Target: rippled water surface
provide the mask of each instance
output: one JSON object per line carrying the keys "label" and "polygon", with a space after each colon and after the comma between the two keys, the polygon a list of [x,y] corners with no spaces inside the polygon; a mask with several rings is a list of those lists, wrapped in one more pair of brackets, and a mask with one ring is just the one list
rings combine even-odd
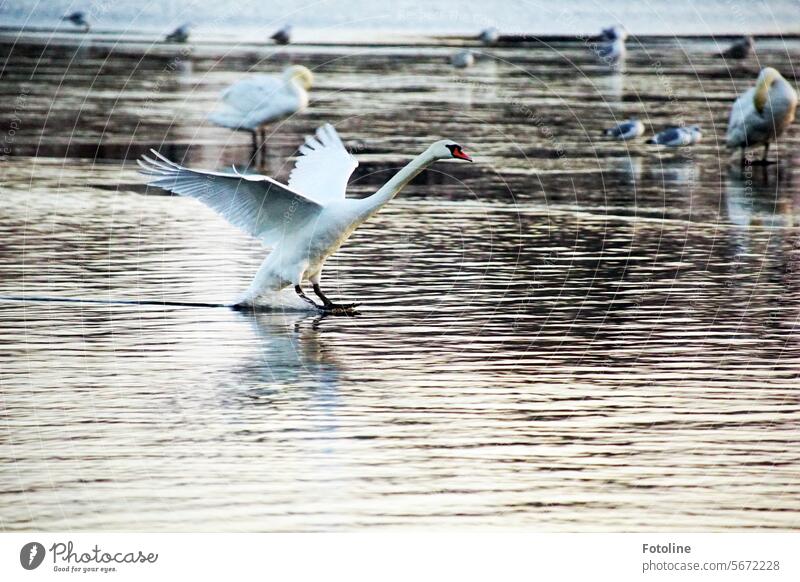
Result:
{"label": "rippled water surface", "polygon": [[[793,82],[800,41],[759,40],[758,59],[726,68],[713,40],[634,39],[624,73],[609,73],[579,43],[558,41],[486,48],[476,67],[455,74],[445,62],[457,41],[431,40],[427,46],[295,46],[289,51],[199,43],[188,53],[144,40],[54,39],[6,37],[3,52],[0,112],[11,155],[3,161],[0,212],[0,527],[6,530],[350,530],[362,528],[524,528],[534,530],[670,530],[797,529],[800,506],[800,329],[800,161],[796,126],[773,151],[777,166],[740,170],[721,146],[730,101],[768,63]],[[272,129],[265,172],[285,178],[295,146],[318,124],[331,120],[362,161],[353,178],[352,195],[366,196],[432,140],[448,135],[476,154],[476,165],[442,163],[430,169],[354,236],[328,264],[323,281],[333,296],[364,302],[358,317],[326,317],[292,309],[253,316],[224,308],[128,303],[124,301],[229,303],[248,283],[265,251],[194,201],[146,190],[131,161],[152,146],[190,165],[213,168],[246,163],[250,138],[213,127],[203,120],[224,86],[249,71],[274,71],[290,61],[314,68],[317,79],[310,111]],[[700,123],[705,141],[689,151],[659,151],[641,142],[621,144],[601,140],[600,129],[635,114],[652,130],[673,122]],[[19,297],[79,299],[73,302],[23,300]]]}

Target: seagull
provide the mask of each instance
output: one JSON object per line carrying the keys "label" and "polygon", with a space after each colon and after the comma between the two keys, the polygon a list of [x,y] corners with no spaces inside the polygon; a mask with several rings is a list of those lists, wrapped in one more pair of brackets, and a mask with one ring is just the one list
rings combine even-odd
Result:
{"label": "seagull", "polygon": [[83,27],[85,33],[90,30],[90,25],[88,21],[84,12],[80,11],[77,11],[70,14],[66,15],[62,17],[62,21],[68,21],[77,26]]}
{"label": "seagull", "polygon": [[287,24],[282,28],[273,34],[270,38],[275,41],[276,44],[282,45],[286,45],[290,43],[291,38],[291,34],[292,26]]}
{"label": "seagull", "polygon": [[625,43],[628,37],[627,31],[622,26],[616,26],[608,29],[602,29],[601,38],[603,42],[600,46],[595,45],[594,50],[597,56],[607,64],[615,65],[626,57],[626,48]]}
{"label": "seagull", "polygon": [[767,157],[770,142],[776,139],[794,121],[798,98],[797,92],[782,76],[775,68],[767,67],[760,71],[756,85],[737,98],[731,109],[726,136],[726,144],[729,149],[741,148],[741,164],[745,163],[745,148],[764,144],[764,153],[760,164],[768,164]]}
{"label": "seagull", "polygon": [[188,41],[190,30],[190,26],[188,23],[182,25],[169,34],[165,37],[165,41],[167,42],[184,43]]}
{"label": "seagull", "polygon": [[605,129],[603,132],[604,135],[620,140],[626,141],[643,135],[645,130],[644,124],[639,119],[632,118],[612,128]]}
{"label": "seagull", "polygon": [[[310,70],[300,65],[294,65],[286,68],[281,76],[271,75],[252,75],[233,84],[222,92],[222,103],[209,116],[209,120],[214,124],[236,130],[251,132],[254,156],[265,141],[263,125],[285,118],[302,111],[307,107],[309,100],[307,91],[311,88],[314,78]],[[258,132],[262,133],[259,144]]]}
{"label": "seagull", "polygon": [[745,36],[740,39],[732,43],[730,47],[720,53],[718,56],[728,59],[745,59],[749,57],[754,47],[754,40],[752,36]]}
{"label": "seagull", "polygon": [[473,65],[475,61],[473,53],[469,50],[463,50],[453,54],[450,60],[452,65],[456,68],[467,68]]}
{"label": "seagull", "polygon": [[498,41],[499,37],[499,32],[497,28],[493,27],[490,27],[485,29],[479,34],[478,38],[482,43],[486,45],[490,45],[494,44]]}
{"label": "seagull", "polygon": [[[292,286],[299,297],[315,308],[339,314],[351,313],[356,304],[337,304],[327,297],[320,288],[321,273],[326,259],[336,252],[358,226],[375,214],[390,201],[417,175],[437,160],[452,159],[472,161],[459,144],[447,139],[435,142],[411,161],[374,194],[364,199],[349,199],[345,197],[348,179],[359,163],[346,149],[334,127],[326,123],[298,149],[300,153],[287,185],[262,175],[217,172],[184,168],[151,149],[153,157],[143,156],[138,162],[142,173],[153,178],[148,185],[200,200],[233,224],[271,248],[248,289],[233,307],[240,310],[253,310],[258,297],[268,291],[277,291]],[[314,292],[321,301],[321,306],[304,294],[302,283],[310,280]]]}
{"label": "seagull", "polygon": [[670,127],[658,133],[645,143],[675,147],[693,145],[699,142],[702,137],[702,132],[699,126],[694,125],[686,127]]}

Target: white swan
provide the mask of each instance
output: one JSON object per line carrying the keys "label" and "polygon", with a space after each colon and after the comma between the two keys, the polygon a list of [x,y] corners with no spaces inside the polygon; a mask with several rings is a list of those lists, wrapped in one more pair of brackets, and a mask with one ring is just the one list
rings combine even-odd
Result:
{"label": "white swan", "polygon": [[449,140],[437,141],[410,162],[373,195],[363,199],[347,199],[345,195],[348,179],[358,163],[346,150],[334,128],[328,123],[318,129],[315,137],[308,137],[299,150],[302,155],[298,159],[286,186],[266,176],[233,174],[188,169],[174,163],[152,150],[158,160],[144,156],[138,162],[144,174],[155,177],[149,184],[179,194],[193,197],[205,203],[235,225],[273,249],[263,262],[249,288],[235,307],[242,309],[253,308],[258,297],[266,291],[277,291],[293,284],[298,296],[316,307],[321,307],[304,294],[301,285],[306,280],[311,282],[315,293],[323,302],[322,309],[329,311],[348,311],[355,305],[338,305],[325,296],[320,287],[321,274],[325,262],[349,237],[358,226],[377,212],[426,167],[438,160],[453,158],[472,161],[457,143]]}
{"label": "white swan", "polygon": [[764,144],[764,153],[761,163],[767,163],[767,156],[770,142],[776,139],[794,121],[798,98],[797,92],[774,68],[766,67],[759,74],[756,85],[739,96],[732,106],[726,136],[726,145],[730,148],[741,148],[741,162],[745,162],[745,148]]}
{"label": "white swan", "polygon": [[314,78],[310,70],[303,66],[297,65],[285,68],[282,77],[271,75],[252,75],[233,84],[223,91],[221,104],[209,116],[209,120],[214,124],[232,129],[251,132],[254,154],[263,144],[263,131],[260,144],[257,135],[264,125],[300,112],[306,108],[309,102],[308,91],[312,86]]}

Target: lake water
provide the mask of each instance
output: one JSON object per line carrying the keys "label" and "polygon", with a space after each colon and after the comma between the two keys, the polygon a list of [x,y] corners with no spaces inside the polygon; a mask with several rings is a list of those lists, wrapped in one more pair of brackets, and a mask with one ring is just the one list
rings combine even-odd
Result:
{"label": "lake water", "polygon": [[[287,50],[200,43],[186,56],[177,48],[129,39],[63,38],[43,49],[39,38],[4,43],[0,112],[10,156],[2,162],[0,228],[0,526],[3,530],[302,531],[378,528],[519,528],[542,531],[797,529],[800,506],[800,182],[797,127],[792,128],[771,153],[778,165],[741,170],[721,144],[731,99],[752,83],[760,64],[773,65],[793,82],[800,41],[759,40],[758,58],[727,69],[713,40],[632,40],[624,73],[611,73],[592,59],[579,41],[483,49],[476,67],[456,74],[445,62],[455,42],[431,40],[426,46],[297,46]],[[265,172],[285,178],[301,137],[326,120],[334,123],[362,161],[353,178],[353,196],[367,195],[431,141],[448,135],[476,156],[476,165],[442,163],[430,169],[371,221],[329,262],[323,282],[333,297],[364,302],[356,317],[327,317],[292,309],[253,316],[220,308],[130,304],[125,301],[230,303],[247,285],[265,251],[193,200],[147,192],[132,160],[152,147],[192,166],[218,168],[247,161],[249,137],[213,127],[204,120],[222,87],[250,71],[275,71],[291,61],[313,67],[317,78],[310,111],[272,129]],[[633,114],[656,130],[672,122],[700,123],[705,141],[690,150],[660,151],[644,144],[604,142],[600,130]],[[78,299],[74,302],[18,300],[22,297]]]}

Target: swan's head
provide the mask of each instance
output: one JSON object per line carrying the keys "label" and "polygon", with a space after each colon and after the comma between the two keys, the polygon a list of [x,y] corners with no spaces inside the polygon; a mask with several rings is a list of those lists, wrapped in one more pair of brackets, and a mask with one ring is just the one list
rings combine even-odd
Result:
{"label": "swan's head", "polygon": [[429,151],[434,157],[436,159],[449,159],[453,158],[473,162],[472,158],[465,152],[463,150],[461,146],[451,140],[440,140],[430,146]]}
{"label": "swan's head", "polygon": [[757,85],[764,85],[769,86],[776,80],[782,78],[781,74],[775,69],[771,67],[766,67],[760,71],[757,82]]}
{"label": "swan's head", "polygon": [[300,65],[294,65],[285,69],[284,74],[284,78],[288,81],[297,81],[305,90],[309,90],[312,87],[314,79],[312,72],[304,66]]}
{"label": "swan's head", "polygon": [[756,90],[754,96],[754,105],[757,111],[762,112],[768,98],[768,92],[772,84],[777,80],[782,78],[781,74],[775,69],[771,67],[765,67],[759,74],[756,86]]}

